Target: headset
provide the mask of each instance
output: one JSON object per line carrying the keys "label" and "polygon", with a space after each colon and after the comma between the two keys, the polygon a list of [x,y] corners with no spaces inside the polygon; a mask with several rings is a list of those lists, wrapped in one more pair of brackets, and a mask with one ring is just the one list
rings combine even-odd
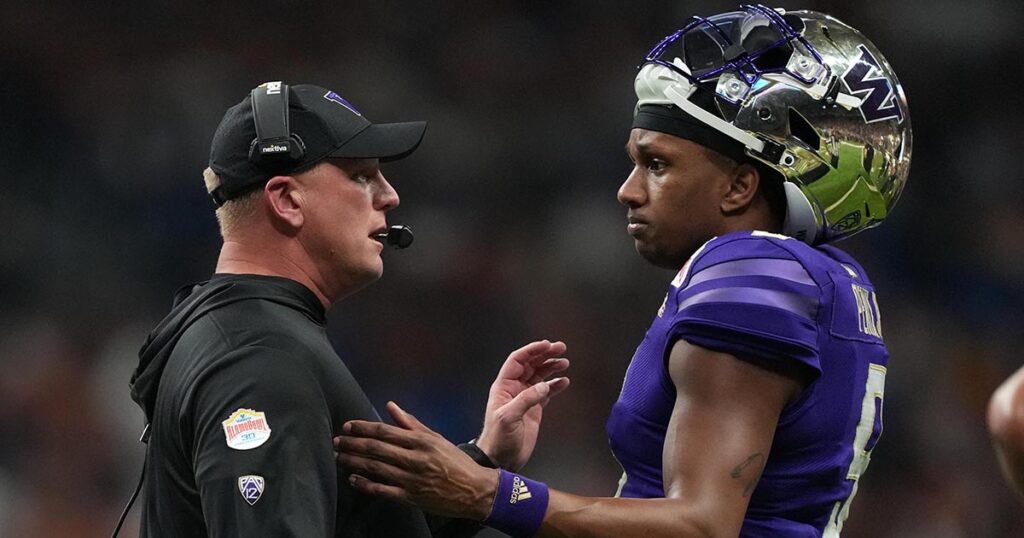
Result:
{"label": "headset", "polygon": [[290,131],[289,120],[289,86],[278,80],[262,84],[251,91],[251,97],[256,136],[250,145],[248,160],[269,173],[277,173],[289,171],[301,162],[306,152],[305,144],[299,136]]}
{"label": "headset", "polygon": [[[306,154],[306,147],[299,135],[291,132],[289,106],[290,87],[279,80],[264,83],[250,91],[250,97],[256,136],[250,144],[247,160],[267,174],[273,175],[291,172],[301,163]],[[210,195],[216,207],[220,207],[229,200],[234,198],[254,187],[253,185],[228,190],[221,186],[213,190]]]}

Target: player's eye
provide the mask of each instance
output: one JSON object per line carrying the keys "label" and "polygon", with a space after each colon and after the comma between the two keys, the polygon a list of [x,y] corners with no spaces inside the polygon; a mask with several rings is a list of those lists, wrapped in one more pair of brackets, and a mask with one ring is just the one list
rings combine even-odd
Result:
{"label": "player's eye", "polygon": [[663,171],[667,164],[663,161],[657,158],[653,158],[648,161],[647,165],[648,169],[652,172],[658,172]]}

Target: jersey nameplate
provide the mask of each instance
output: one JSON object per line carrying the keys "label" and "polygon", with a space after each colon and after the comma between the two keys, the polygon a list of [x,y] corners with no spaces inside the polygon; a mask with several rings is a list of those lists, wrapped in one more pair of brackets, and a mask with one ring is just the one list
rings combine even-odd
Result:
{"label": "jersey nameplate", "polygon": [[877,300],[874,292],[866,288],[856,284],[851,284],[852,290],[856,303],[858,315],[858,325],[861,333],[881,339],[882,337],[880,315],[877,304]]}
{"label": "jersey nameplate", "polygon": [[851,278],[848,273],[830,272],[834,285],[834,297],[831,333],[835,336],[847,339],[879,344],[883,343],[881,316],[876,293],[870,284]]}

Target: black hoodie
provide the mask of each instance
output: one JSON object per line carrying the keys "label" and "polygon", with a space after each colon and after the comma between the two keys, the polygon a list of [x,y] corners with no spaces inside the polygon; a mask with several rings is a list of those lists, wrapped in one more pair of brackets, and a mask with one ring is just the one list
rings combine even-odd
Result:
{"label": "black hoodie", "polygon": [[[132,397],[144,411],[151,428],[142,514],[141,537],[262,536],[341,537],[418,537],[431,535],[423,513],[413,508],[367,497],[351,489],[335,467],[331,438],[348,419],[379,420],[379,416],[328,341],[324,331],[324,308],[315,295],[301,284],[284,278],[250,275],[215,275],[211,281],[178,292],[173,310],[149,336],[140,353],[140,363],[131,380]],[[447,525],[457,535],[471,534],[475,526]]]}

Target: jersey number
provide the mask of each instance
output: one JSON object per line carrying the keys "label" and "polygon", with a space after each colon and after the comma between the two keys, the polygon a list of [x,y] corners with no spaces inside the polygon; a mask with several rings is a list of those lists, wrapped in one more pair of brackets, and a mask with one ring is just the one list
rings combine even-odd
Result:
{"label": "jersey number", "polygon": [[838,538],[844,522],[848,516],[851,503],[857,492],[859,479],[868,467],[872,450],[877,442],[882,430],[882,404],[884,396],[885,367],[870,363],[865,394],[862,403],[861,415],[853,444],[853,455],[847,476],[853,483],[850,495],[845,500],[836,503],[827,526],[823,534],[823,538]]}

